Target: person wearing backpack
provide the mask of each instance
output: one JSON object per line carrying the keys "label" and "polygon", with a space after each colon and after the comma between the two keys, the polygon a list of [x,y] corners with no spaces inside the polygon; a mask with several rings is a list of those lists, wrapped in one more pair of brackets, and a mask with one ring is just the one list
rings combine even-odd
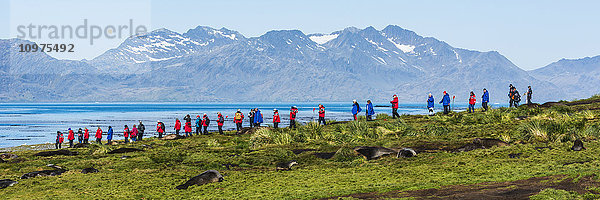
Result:
{"label": "person wearing backpack", "polygon": [[188,137],[192,135],[192,131],[191,122],[186,122],[184,129],[185,133],[185,137]]}
{"label": "person wearing backpack", "polygon": [[127,125],[124,125],[124,131],[123,133],[124,137],[124,141],[125,143],[129,143],[129,137],[130,131]]}
{"label": "person wearing backpack", "polygon": [[73,146],[73,140],[75,139],[74,135],[74,131],[70,128],[68,130],[68,138],[67,138],[69,141],[69,148],[72,148]]}
{"label": "person wearing backpack", "polygon": [[162,138],[162,136],[164,132],[164,128],[165,128],[163,123],[159,120],[157,121],[157,125],[156,129],[158,134],[158,138]]}
{"label": "person wearing backpack", "polygon": [[318,122],[320,125],[322,121],[323,125],[326,125],[325,118],[325,109],[323,105],[321,104],[319,104],[319,109],[318,113],[319,115]]}
{"label": "person wearing backpack", "polygon": [[176,120],[175,124],[174,129],[177,135],[179,135],[179,134],[181,127],[181,123],[177,117]]}
{"label": "person wearing backpack", "polygon": [[113,130],[111,126],[108,127],[107,136],[107,144],[111,144],[111,143],[113,136]]}
{"label": "person wearing backpack", "polygon": [[98,144],[101,144],[102,134],[102,130],[99,125],[95,135],[96,141]]}
{"label": "person wearing backpack", "polygon": [[292,106],[290,110],[290,123],[289,128],[294,128],[294,129],[296,128],[296,124],[295,122],[298,111],[297,107],[296,106]]}
{"label": "person wearing backpack", "polygon": [[362,110],[357,102],[357,100],[353,100],[352,111],[353,117],[356,122],[357,119],[357,114]]}
{"label": "person wearing backpack", "polygon": [[200,115],[197,115],[196,121],[195,124],[196,132],[195,130],[196,135],[200,135],[201,131],[201,127],[202,121],[200,117]]}
{"label": "person wearing backpack", "polygon": [[88,144],[89,138],[89,129],[88,131],[87,127],[84,128],[83,142],[84,144]]}
{"label": "person wearing backpack", "polygon": [[367,121],[373,121],[372,116],[375,114],[371,100],[367,100],[366,109],[366,117]]}
{"label": "person wearing backpack", "polygon": [[514,101],[513,103],[515,108],[517,108],[518,107],[521,100],[521,96],[516,88],[514,90]]}
{"label": "person wearing backpack", "polygon": [[236,125],[236,128],[238,132],[243,128],[242,125],[244,116],[240,109],[239,108],[235,114],[234,121]]}
{"label": "person wearing backpack", "polygon": [[482,101],[482,107],[484,112],[488,110],[489,96],[489,95],[488,91],[484,88],[483,90]]}
{"label": "person wearing backpack", "polygon": [[130,134],[130,138],[132,142],[135,142],[137,137],[138,131],[138,130],[135,124],[134,124]]}
{"label": "person wearing backpack", "polygon": [[273,117],[273,124],[275,129],[279,128],[278,127],[279,122],[280,124],[280,117],[277,109],[274,109],[273,112],[274,112]]}
{"label": "person wearing backpack", "polygon": [[219,134],[223,135],[224,134],[222,130],[222,128],[224,124],[225,119],[224,118],[221,113],[222,112],[218,112],[218,117],[217,122]]}
{"label": "person wearing backpack", "polygon": [[253,128],[255,122],[254,121],[254,116],[255,112],[254,109],[251,109],[249,113],[248,114],[248,118],[250,126],[248,127]]}
{"label": "person wearing backpack", "polygon": [[204,113],[202,122],[203,130],[203,134],[206,134],[207,136],[208,132],[207,129],[210,123],[210,120],[206,113]]}
{"label": "person wearing backpack", "polygon": [[473,91],[470,92],[470,93],[468,109],[468,113],[474,113],[475,111],[474,107],[476,103],[476,97]]}
{"label": "person wearing backpack", "polygon": [[183,119],[187,122],[185,123],[190,122],[191,124],[191,118],[189,114],[187,114]]}
{"label": "person wearing backpack", "polygon": [[397,96],[395,93],[393,96],[393,100],[389,102],[392,104],[392,111],[393,119],[396,119],[397,116],[399,118],[400,116],[397,111],[398,109],[398,105],[399,101]]}
{"label": "person wearing backpack", "polygon": [[62,148],[62,144],[64,140],[63,134],[59,131],[57,131],[56,143],[55,144],[56,149],[58,149]]}
{"label": "person wearing backpack", "polygon": [[145,131],[145,127],[140,119],[138,126],[138,141],[142,141],[144,132]]}
{"label": "person wearing backpack", "polygon": [[83,133],[81,128],[80,127],[77,133],[78,138],[78,142],[81,144],[83,141]]}

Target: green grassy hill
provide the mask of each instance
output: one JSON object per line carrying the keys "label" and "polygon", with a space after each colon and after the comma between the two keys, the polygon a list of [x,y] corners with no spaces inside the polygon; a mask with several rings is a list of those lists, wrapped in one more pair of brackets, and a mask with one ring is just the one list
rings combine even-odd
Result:
{"label": "green grassy hill", "polygon": [[[462,112],[444,116],[439,113],[435,116],[405,115],[398,119],[392,119],[384,114],[379,114],[376,121],[333,122],[325,127],[310,123],[295,130],[262,128],[243,135],[235,135],[232,131],[224,135],[211,134],[176,140],[148,139],[138,143],[108,146],[92,145],[87,148],[70,149],[80,153],[74,156],[37,157],[32,155],[40,151],[24,151],[12,152],[20,157],[0,163],[0,179],[18,180],[18,184],[0,190],[0,196],[6,199],[213,199],[287,199],[350,198],[416,198],[421,196],[475,199],[514,195],[518,198],[531,196],[535,199],[567,198],[594,199],[600,197],[600,181],[596,179],[600,165],[600,145],[597,140],[600,135],[600,97],[596,96],[585,100],[544,104],[540,107],[500,108],[483,113],[479,110],[473,114]],[[393,148],[410,147],[418,152],[417,157],[401,158],[390,156],[368,161],[353,151],[355,146],[380,146]],[[219,170],[224,176],[224,181],[178,190],[174,187],[209,169]],[[502,140],[510,145],[460,152],[460,147],[473,142],[475,138],[490,138]],[[23,173],[47,169],[46,164],[54,164],[70,170],[58,176],[18,179]],[[300,164],[290,171],[275,171],[276,162],[295,160]],[[146,151],[110,155],[106,152],[122,147],[140,148]],[[570,151],[574,139],[582,139],[587,150]],[[82,174],[81,169],[89,167],[97,168],[100,173]]]}

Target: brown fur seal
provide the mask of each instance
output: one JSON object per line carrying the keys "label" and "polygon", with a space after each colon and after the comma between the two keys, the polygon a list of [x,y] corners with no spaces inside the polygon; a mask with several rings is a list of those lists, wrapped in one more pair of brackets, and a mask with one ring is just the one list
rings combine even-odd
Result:
{"label": "brown fur seal", "polygon": [[578,139],[574,141],[574,145],[572,146],[571,150],[575,151],[579,151],[587,149],[583,146],[583,142],[579,139]]}
{"label": "brown fur seal", "polygon": [[207,170],[199,175],[191,178],[185,183],[176,187],[176,189],[186,189],[191,186],[194,185],[202,185],[210,183],[219,182],[224,181],[223,177],[218,171],[214,170]]}
{"label": "brown fur seal", "polygon": [[0,181],[0,189],[7,188],[5,187],[13,186],[13,185],[18,183],[19,182],[8,179],[3,179],[1,180]]}
{"label": "brown fur seal", "polygon": [[40,176],[54,176],[59,175],[67,171],[61,167],[51,164],[47,165],[49,167],[56,168],[53,170],[45,170],[30,172],[25,174],[21,176],[21,179],[26,179],[35,177]]}
{"label": "brown fur seal", "polygon": [[381,157],[384,156],[392,154],[396,154],[399,153],[395,150],[389,148],[381,147],[362,146],[354,147],[354,151],[365,157],[368,160],[376,159]]}

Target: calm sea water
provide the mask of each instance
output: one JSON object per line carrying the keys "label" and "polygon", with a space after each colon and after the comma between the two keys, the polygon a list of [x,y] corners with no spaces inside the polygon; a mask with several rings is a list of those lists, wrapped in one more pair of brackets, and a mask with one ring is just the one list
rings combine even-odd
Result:
{"label": "calm sea water", "polygon": [[[246,115],[251,108],[259,108],[263,114],[265,126],[271,125],[273,111],[274,107],[279,110],[282,122],[279,127],[287,127],[289,119],[289,109],[293,104],[299,108],[298,120],[302,123],[317,119],[318,113],[312,109],[317,107],[318,103],[25,103],[5,103],[0,105],[0,147],[6,147],[46,143],[54,143],[57,130],[65,133],[68,128],[75,130],[86,127],[90,130],[90,141],[94,140],[93,135],[99,125],[105,133],[110,125],[115,129],[115,139],[122,139],[123,126],[127,124],[130,128],[140,120],[145,124],[147,130],[144,136],[153,137],[156,133],[155,129],[157,120],[164,122],[169,133],[175,132],[173,129],[176,117],[182,121],[185,115],[190,114],[194,120],[196,115],[207,113],[211,120],[216,120],[218,111],[229,117],[224,126],[225,130],[234,130],[236,125],[232,122],[234,113],[239,109]],[[351,103],[331,102],[322,104],[326,107],[326,119],[335,121],[352,120]],[[425,114],[426,110],[424,104],[400,104],[399,114]],[[375,107],[376,113],[391,113],[391,107]],[[209,127],[209,132],[217,129],[216,122],[212,122]],[[467,104],[457,104],[455,109],[464,110]],[[248,122],[245,118],[244,127],[248,126]],[[390,106],[388,104],[373,104],[378,105]],[[364,109],[364,103],[360,105]]]}

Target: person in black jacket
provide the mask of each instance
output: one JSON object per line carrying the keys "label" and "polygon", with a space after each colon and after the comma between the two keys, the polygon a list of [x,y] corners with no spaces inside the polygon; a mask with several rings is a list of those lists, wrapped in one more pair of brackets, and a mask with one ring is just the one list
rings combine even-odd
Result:
{"label": "person in black jacket", "polygon": [[514,95],[513,93],[514,98],[514,102],[513,103],[515,108],[519,106],[519,102],[521,101],[521,96],[515,87],[514,91]]}
{"label": "person in black jacket", "polygon": [[531,86],[528,86],[527,97],[527,104],[532,104],[531,100],[532,98],[532,91]]}
{"label": "person in black jacket", "polygon": [[145,126],[143,124],[141,120],[139,122],[138,128],[137,126],[138,132],[138,136],[137,134],[138,140],[138,141],[142,141],[143,135],[145,130]]}

